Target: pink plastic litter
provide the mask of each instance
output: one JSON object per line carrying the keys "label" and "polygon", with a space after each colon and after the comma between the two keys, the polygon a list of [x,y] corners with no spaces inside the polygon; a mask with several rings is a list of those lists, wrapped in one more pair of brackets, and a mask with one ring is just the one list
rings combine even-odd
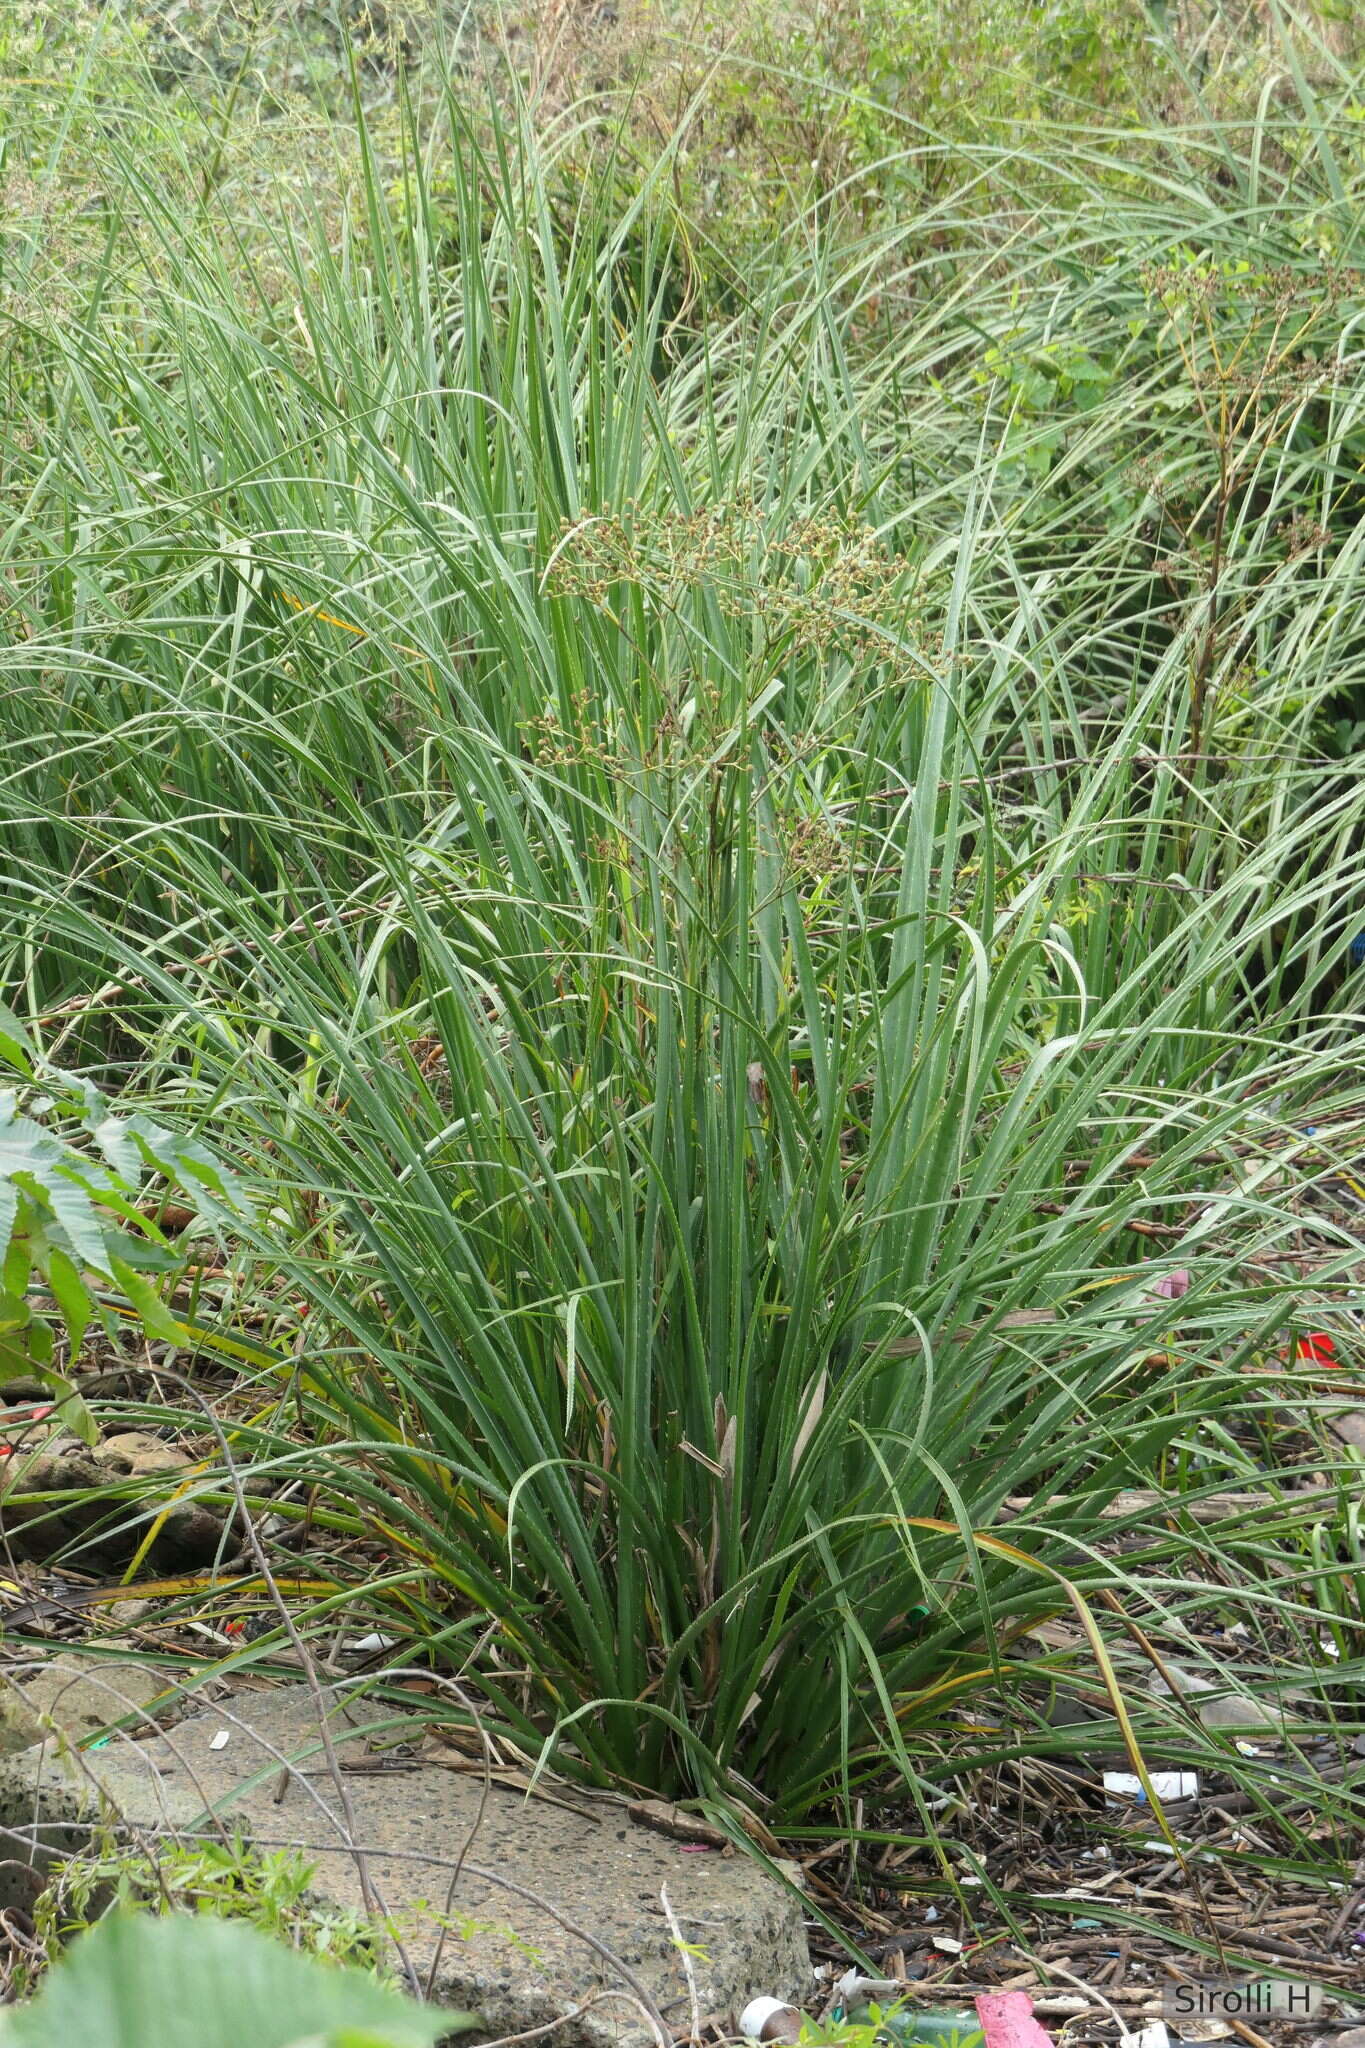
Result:
{"label": "pink plastic litter", "polygon": [[974,2002],[981,2024],[986,2048],[1054,2048],[1052,2038],[1034,2016],[1032,2002],[1024,1990],[977,1996]]}
{"label": "pink plastic litter", "polygon": [[1161,1276],[1155,1283],[1151,1291],[1155,1295],[1161,1298],[1173,1300],[1182,1298],[1189,1290],[1191,1283],[1191,1277],[1188,1269],[1176,1269]]}

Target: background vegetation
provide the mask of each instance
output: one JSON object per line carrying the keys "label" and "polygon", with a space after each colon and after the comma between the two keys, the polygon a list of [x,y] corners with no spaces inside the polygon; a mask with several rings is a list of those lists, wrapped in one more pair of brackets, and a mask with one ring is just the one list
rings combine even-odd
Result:
{"label": "background vegetation", "polygon": [[[1359,1246],[1349,1215],[1303,1226],[1302,1183],[1355,1159],[1362,875],[1362,104],[1348,22],[1314,11],[879,2],[798,16],[378,17],[293,9],[19,10],[6,19],[0,961],[7,1000],[47,1059],[226,1157],[251,1193],[155,1357],[185,1371],[205,1345],[235,1458],[283,1482],[279,1518],[364,1546],[363,1589],[477,1694],[486,1726],[513,1754],[698,1799],[762,1835],[892,1785],[921,1821],[963,1763],[1057,1744],[1030,1691],[1024,1631],[1070,1612],[1102,1713],[1138,1711],[1133,1626],[1197,1659],[1237,1619],[1251,1631],[1240,1679],[1354,1731],[1362,1663],[1358,1469],[1326,1424],[1342,1383],[1292,1355],[1305,1319],[1353,1347]],[[1315,1846],[1291,1826],[1290,1856],[1344,1858],[1355,1797],[1343,1790]],[[1144,1704],[1149,1756],[1193,1740],[1176,1705]],[[1223,1768],[1265,1800],[1267,1766],[1202,1732]]]}

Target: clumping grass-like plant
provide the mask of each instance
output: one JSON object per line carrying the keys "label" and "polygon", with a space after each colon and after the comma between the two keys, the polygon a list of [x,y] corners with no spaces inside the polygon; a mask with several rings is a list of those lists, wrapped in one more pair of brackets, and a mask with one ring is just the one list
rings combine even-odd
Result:
{"label": "clumping grass-like plant", "polygon": [[[1284,161],[1274,130],[1172,141],[1169,168],[1109,195],[1087,142],[1051,167],[1076,203],[1003,232],[951,204],[868,247],[831,252],[813,232],[762,302],[713,324],[668,298],[667,162],[626,214],[555,212],[538,149],[512,129],[481,154],[451,101],[390,195],[371,176],[353,234],[273,254],[298,291],[272,324],[239,310],[259,244],[187,235],[131,164],[120,172],[147,251],[138,303],[97,277],[81,314],[44,336],[13,455],[27,495],[2,568],[16,587],[4,657],[5,972],[50,1055],[121,1073],[167,1116],[211,1128],[259,1185],[256,1291],[281,1339],[238,1453],[309,1476],[336,1519],[392,1548],[398,1600],[446,1656],[471,1659],[495,1735],[564,1767],[791,1821],[895,1768],[919,1800],[958,1763],[942,1748],[959,1705],[1007,1680],[1013,1641],[1078,1600],[1114,1700],[1122,1690],[1083,1595],[1108,1591],[1168,1643],[1241,1597],[1312,1649],[1313,1595],[1263,1565],[1290,1505],[1255,1375],[1297,1314],[1303,1276],[1292,1196],[1312,1125],[1344,1159],[1363,1114],[1345,944],[1364,905],[1359,776],[1321,751],[1324,720],[1361,678],[1355,164]],[[1313,1284],[1324,1322],[1359,1246],[1327,1222]],[[1254,1481],[1263,1503],[1211,1536],[1189,1505]],[[964,167],[1009,197],[1010,159],[981,150]],[[1121,1494],[1156,1486],[1170,1513],[1124,1509]],[[1306,1379],[1295,1396],[1311,1425],[1328,1392]],[[1230,191],[1206,176],[1215,150],[1239,167]],[[1192,1284],[1174,1300],[1153,1284],[1178,1264]]]}

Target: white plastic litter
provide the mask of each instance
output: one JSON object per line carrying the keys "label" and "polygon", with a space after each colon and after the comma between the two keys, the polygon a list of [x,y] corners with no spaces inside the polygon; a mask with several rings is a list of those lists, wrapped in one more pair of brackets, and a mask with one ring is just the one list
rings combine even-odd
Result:
{"label": "white plastic litter", "polygon": [[[1158,1771],[1150,1773],[1151,1784],[1158,1799],[1164,1802],[1197,1798],[1199,1794],[1199,1780],[1197,1772]],[[1141,1781],[1135,1774],[1107,1770],[1103,1775],[1103,1785],[1107,1793],[1127,1796],[1145,1804],[1147,1796]]]}
{"label": "white plastic litter", "polygon": [[230,1740],[230,1730],[224,1728],[216,1731],[209,1742],[209,1750],[217,1752],[225,1748]]}
{"label": "white plastic litter", "polygon": [[1135,2033],[1121,2033],[1119,2037],[1119,2048],[1170,2048],[1170,2037],[1164,2021],[1157,2020],[1150,2023]]}

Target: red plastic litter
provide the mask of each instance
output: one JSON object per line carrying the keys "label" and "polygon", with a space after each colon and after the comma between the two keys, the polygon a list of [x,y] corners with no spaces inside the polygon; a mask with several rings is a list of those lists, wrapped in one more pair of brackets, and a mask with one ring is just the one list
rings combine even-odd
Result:
{"label": "red plastic litter", "polygon": [[[52,1403],[39,1406],[12,1408],[7,1411],[5,1419],[19,1423],[25,1427],[51,1417],[55,1411]],[[7,1457],[14,1454],[14,1445],[6,1440],[0,1440],[0,1457]]]}
{"label": "red plastic litter", "polygon": [[981,2024],[986,2048],[1054,2048],[1052,2038],[1034,2016],[1032,2002],[1027,1993],[1020,1991],[979,1995],[974,2002]]}
{"label": "red plastic litter", "polygon": [[1298,1362],[1336,1369],[1342,1362],[1336,1357],[1334,1340],[1329,1333],[1312,1330],[1298,1339],[1295,1348],[1295,1357]]}

